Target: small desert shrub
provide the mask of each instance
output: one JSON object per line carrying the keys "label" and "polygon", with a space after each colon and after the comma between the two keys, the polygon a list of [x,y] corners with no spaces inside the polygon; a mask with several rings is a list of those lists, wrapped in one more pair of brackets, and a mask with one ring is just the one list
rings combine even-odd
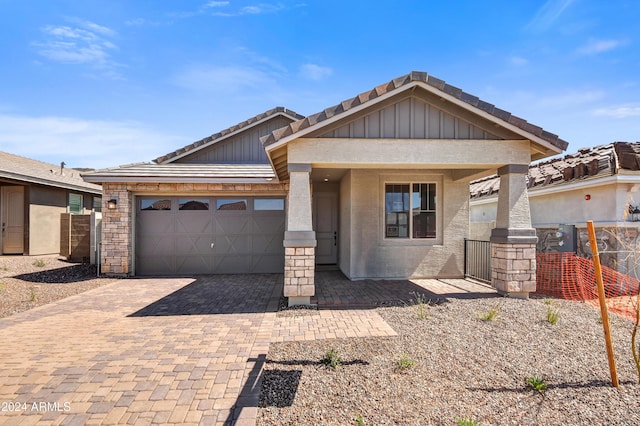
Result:
{"label": "small desert shrub", "polygon": [[362,415],[360,414],[359,414],[355,417],[356,425],[359,426],[365,426],[365,421]]}
{"label": "small desert shrub", "polygon": [[496,305],[488,311],[481,314],[479,316],[480,319],[488,322],[496,320],[498,316],[500,310],[500,306]]}
{"label": "small desert shrub", "polygon": [[30,290],[30,299],[33,303],[34,302],[37,300],[37,295],[35,290],[36,289],[32,287]]}
{"label": "small desert shrub", "polygon": [[457,426],[480,426],[480,423],[471,418],[462,418],[456,417],[456,422]]}
{"label": "small desert shrub", "polygon": [[558,310],[554,308],[550,307],[547,309],[546,318],[547,322],[553,325],[555,325],[558,321],[560,317],[559,310]]}
{"label": "small desert shrub", "polygon": [[412,292],[414,297],[414,301],[417,311],[417,315],[419,319],[425,319],[429,318],[428,311],[431,305],[431,302],[424,294],[416,292]]}
{"label": "small desert shrub", "polygon": [[532,376],[530,376],[525,379],[527,385],[534,390],[542,394],[547,390],[547,385],[544,380],[536,375]]}
{"label": "small desert shrub", "polygon": [[325,365],[334,369],[340,366],[342,362],[342,361],[337,351],[332,348],[327,351],[325,355],[321,360],[320,362]]}
{"label": "small desert shrub", "polygon": [[33,266],[40,268],[44,267],[45,266],[45,262],[41,259],[38,259],[33,262]]}
{"label": "small desert shrub", "polygon": [[401,372],[405,371],[415,366],[415,361],[409,357],[405,354],[403,354],[402,357],[397,360],[396,361],[396,369]]}

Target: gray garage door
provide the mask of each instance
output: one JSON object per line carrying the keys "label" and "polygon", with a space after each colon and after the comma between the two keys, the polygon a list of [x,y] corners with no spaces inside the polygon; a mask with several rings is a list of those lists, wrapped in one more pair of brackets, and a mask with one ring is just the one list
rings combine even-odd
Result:
{"label": "gray garage door", "polygon": [[282,273],[284,268],[284,198],[240,197],[138,197],[136,209],[136,275],[177,275],[233,273]]}

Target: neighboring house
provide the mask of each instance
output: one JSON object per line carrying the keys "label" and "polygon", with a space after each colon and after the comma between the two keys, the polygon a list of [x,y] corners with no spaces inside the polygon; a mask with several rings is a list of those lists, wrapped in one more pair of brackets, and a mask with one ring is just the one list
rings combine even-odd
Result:
{"label": "neighboring house", "polygon": [[[559,251],[559,238],[556,234],[560,225],[574,225],[577,230],[577,250],[579,254],[589,253],[586,221],[592,220],[596,228],[601,251],[621,252],[626,249],[618,244],[635,246],[640,230],[640,143],[616,142],[610,144],[581,149],[575,154],[531,164],[526,179],[528,187],[532,226],[538,230],[538,251]],[[488,240],[497,217],[498,200],[500,192],[500,180],[496,175],[473,181],[470,187],[471,238]],[[620,256],[607,255],[606,259],[609,266],[616,267],[622,260]],[[626,229],[625,241],[617,241],[615,229]]]}
{"label": "neighboring house", "polygon": [[64,168],[64,164],[54,165],[6,153],[0,151],[0,221],[2,228],[0,235],[0,255],[17,254],[32,255],[55,254],[60,252],[61,213],[82,213],[100,209],[102,188],[98,185],[85,182],[80,175],[80,171],[74,169]]}
{"label": "neighboring house", "polygon": [[[493,236],[494,284],[499,291],[522,297],[535,289],[535,231],[530,227],[528,204],[516,200],[526,199],[524,180],[530,161],[561,153],[568,144],[547,131],[422,72],[412,72],[306,118],[279,107],[158,159],[153,163],[106,169],[85,175],[85,180],[103,184],[105,200],[113,200],[114,208],[103,211],[102,272],[132,275],[163,274],[284,272],[284,293],[290,304],[307,303],[315,291],[315,264],[335,264],[349,278],[463,277],[464,239],[469,236],[469,181],[499,171],[507,191],[501,192],[503,210]],[[505,260],[517,255],[519,263]]]}

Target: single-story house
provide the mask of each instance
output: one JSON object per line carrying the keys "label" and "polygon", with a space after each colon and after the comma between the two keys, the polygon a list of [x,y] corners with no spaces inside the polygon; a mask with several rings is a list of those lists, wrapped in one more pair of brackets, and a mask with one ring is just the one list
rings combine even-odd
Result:
{"label": "single-story house", "polygon": [[[569,225],[576,228],[576,252],[581,255],[590,253],[586,222],[592,220],[595,226],[600,252],[604,254],[602,262],[625,273],[631,267],[622,259],[629,257],[628,247],[635,248],[640,231],[640,142],[615,142],[590,148],[584,148],[575,153],[531,164],[526,179],[529,194],[532,226],[537,229],[538,243],[537,248],[539,252],[559,251],[567,248],[558,245],[563,241],[559,225]],[[500,189],[500,178],[494,175],[473,181],[470,186],[471,239],[488,240],[496,222]]]}
{"label": "single-story house", "polygon": [[102,265],[103,273],[133,275],[274,272],[284,273],[284,293],[290,304],[307,303],[315,291],[315,265],[334,264],[350,279],[432,277],[463,277],[464,238],[469,237],[469,181],[498,172],[504,189],[500,194],[498,221],[492,235],[495,286],[501,292],[523,297],[535,289],[535,230],[531,227],[525,177],[531,161],[562,153],[568,144],[555,135],[423,72],[411,72],[306,118],[284,108],[276,108],[148,163],[101,170],[83,176],[87,181],[102,184],[105,200],[112,200],[112,209],[103,210]]}
{"label": "single-story house", "polygon": [[0,235],[0,255],[16,254],[33,255],[56,254],[60,252],[61,213],[82,213],[101,209],[102,199],[102,188],[98,185],[86,182],[82,179],[80,171],[64,167],[64,162],[60,165],[54,165],[0,151],[0,221],[2,228]]}

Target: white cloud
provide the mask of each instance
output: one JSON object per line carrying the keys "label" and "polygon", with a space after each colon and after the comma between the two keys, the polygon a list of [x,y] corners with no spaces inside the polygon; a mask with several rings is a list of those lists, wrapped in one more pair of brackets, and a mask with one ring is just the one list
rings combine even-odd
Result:
{"label": "white cloud", "polygon": [[43,39],[32,43],[40,55],[50,60],[67,64],[84,64],[107,71],[103,74],[111,78],[120,78],[120,74],[113,70],[119,66],[111,57],[111,52],[117,50],[117,45],[110,39],[116,36],[115,31],[92,22],[72,18],[68,19],[78,25],[74,27],[65,25],[59,26],[49,25],[42,28]]}
{"label": "white cloud", "polygon": [[102,168],[143,161],[149,161],[186,144],[185,141],[171,135],[167,135],[148,128],[139,122],[125,121],[87,120],[78,118],[49,116],[45,117],[35,117],[16,115],[0,114],[0,145],[3,151],[56,164],[65,161],[69,167],[81,167]]}
{"label": "white cloud", "polygon": [[242,66],[195,66],[184,71],[174,78],[174,83],[182,87],[193,90],[202,90],[229,93],[235,93],[247,89],[259,89],[260,87],[274,83],[273,78],[269,76],[266,72],[253,68]]}
{"label": "white cloud", "polygon": [[607,51],[612,50],[624,44],[622,41],[616,40],[599,40],[593,39],[586,44],[578,50],[578,53],[585,55],[589,55],[602,53]]}
{"label": "white cloud", "polygon": [[528,60],[525,58],[517,56],[513,56],[509,58],[509,61],[512,65],[517,66],[524,66],[529,64],[529,60]]}
{"label": "white cloud", "polygon": [[622,104],[624,105],[613,106],[602,108],[597,109],[593,111],[593,115],[598,116],[612,117],[613,118],[622,119],[630,117],[640,117],[640,105],[636,104]]}
{"label": "white cloud", "polygon": [[575,0],[548,0],[538,10],[530,22],[524,27],[526,29],[538,32],[544,31],[550,28],[559,18],[562,14]]}
{"label": "white cloud", "polygon": [[331,68],[322,66],[315,64],[307,63],[309,64],[303,64],[300,68],[300,75],[304,78],[316,81],[322,80],[332,75],[333,71]]}
{"label": "white cloud", "polygon": [[210,8],[221,7],[229,5],[230,2],[228,1],[209,1],[203,5],[203,8]]}

